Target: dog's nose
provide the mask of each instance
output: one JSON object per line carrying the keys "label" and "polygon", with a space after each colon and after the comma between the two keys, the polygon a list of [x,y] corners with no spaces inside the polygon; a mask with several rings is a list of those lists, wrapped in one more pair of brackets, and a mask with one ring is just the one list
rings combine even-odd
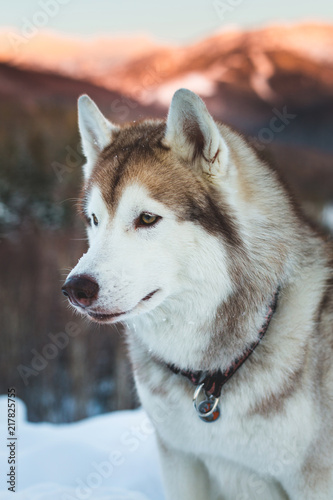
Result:
{"label": "dog's nose", "polygon": [[65,296],[69,298],[73,305],[79,306],[84,308],[89,306],[96,300],[99,290],[99,286],[97,282],[91,277],[87,275],[74,275],[66,281],[62,288],[62,292]]}

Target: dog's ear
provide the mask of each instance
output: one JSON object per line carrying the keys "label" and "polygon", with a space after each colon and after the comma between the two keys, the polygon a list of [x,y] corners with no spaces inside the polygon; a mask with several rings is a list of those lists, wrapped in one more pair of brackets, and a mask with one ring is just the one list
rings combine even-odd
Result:
{"label": "dog's ear", "polygon": [[211,115],[209,113],[203,101],[194,93],[186,89],[179,89],[173,96],[168,115],[164,144],[168,146],[176,152],[176,154],[184,160],[200,166],[204,173],[208,175],[212,180],[223,175],[227,167],[229,154],[227,145]]}
{"label": "dog's ear", "polygon": [[83,152],[86,157],[87,161],[83,168],[85,179],[89,178],[90,175],[95,162],[99,154],[107,145],[111,143],[113,133],[117,127],[107,120],[96,105],[93,100],[86,95],[81,95],[78,100],[78,121],[82,144]]}

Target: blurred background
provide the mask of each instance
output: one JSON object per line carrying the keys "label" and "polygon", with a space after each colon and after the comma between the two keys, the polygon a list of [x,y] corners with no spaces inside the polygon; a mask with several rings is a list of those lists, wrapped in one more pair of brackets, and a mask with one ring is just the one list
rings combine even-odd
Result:
{"label": "blurred background", "polygon": [[60,289],[67,273],[86,249],[84,228],[76,214],[76,203],[80,188],[83,159],[77,129],[76,102],[80,93],[88,93],[112,121],[119,123],[151,117],[165,117],[172,94],[178,87],[187,87],[202,96],[214,117],[243,132],[263,155],[277,166],[309,216],[329,234],[333,231],[333,4],[330,0],[305,1],[299,3],[252,0],[203,0],[156,2],[148,0],[122,2],[94,0],[17,0],[1,8],[0,31],[0,392],[6,394],[8,387],[16,386],[17,394],[26,404],[30,421],[68,422],[105,412],[134,407],[138,405],[121,327],[98,327],[82,320],[69,309]]}

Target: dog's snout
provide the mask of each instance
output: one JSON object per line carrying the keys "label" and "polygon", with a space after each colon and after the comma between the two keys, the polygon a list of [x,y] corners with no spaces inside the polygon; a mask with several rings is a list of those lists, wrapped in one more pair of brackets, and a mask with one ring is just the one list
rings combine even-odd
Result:
{"label": "dog's snout", "polygon": [[63,294],[71,301],[73,305],[79,306],[84,308],[89,306],[96,300],[99,290],[99,286],[97,282],[91,277],[87,275],[74,275],[66,281],[62,289]]}

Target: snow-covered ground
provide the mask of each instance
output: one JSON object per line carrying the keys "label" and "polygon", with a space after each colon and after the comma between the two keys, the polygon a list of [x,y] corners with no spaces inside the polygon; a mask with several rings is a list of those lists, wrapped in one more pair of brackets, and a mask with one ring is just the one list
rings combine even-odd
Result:
{"label": "snow-covered ground", "polygon": [[16,460],[16,494],[8,490],[7,477],[10,467],[8,460],[10,450],[7,427],[7,396],[0,396],[0,500],[35,500],[163,500],[163,496],[155,437],[151,423],[142,409],[108,414],[69,424],[29,423],[26,419],[26,408],[20,400],[16,400],[16,438],[15,446]]}

